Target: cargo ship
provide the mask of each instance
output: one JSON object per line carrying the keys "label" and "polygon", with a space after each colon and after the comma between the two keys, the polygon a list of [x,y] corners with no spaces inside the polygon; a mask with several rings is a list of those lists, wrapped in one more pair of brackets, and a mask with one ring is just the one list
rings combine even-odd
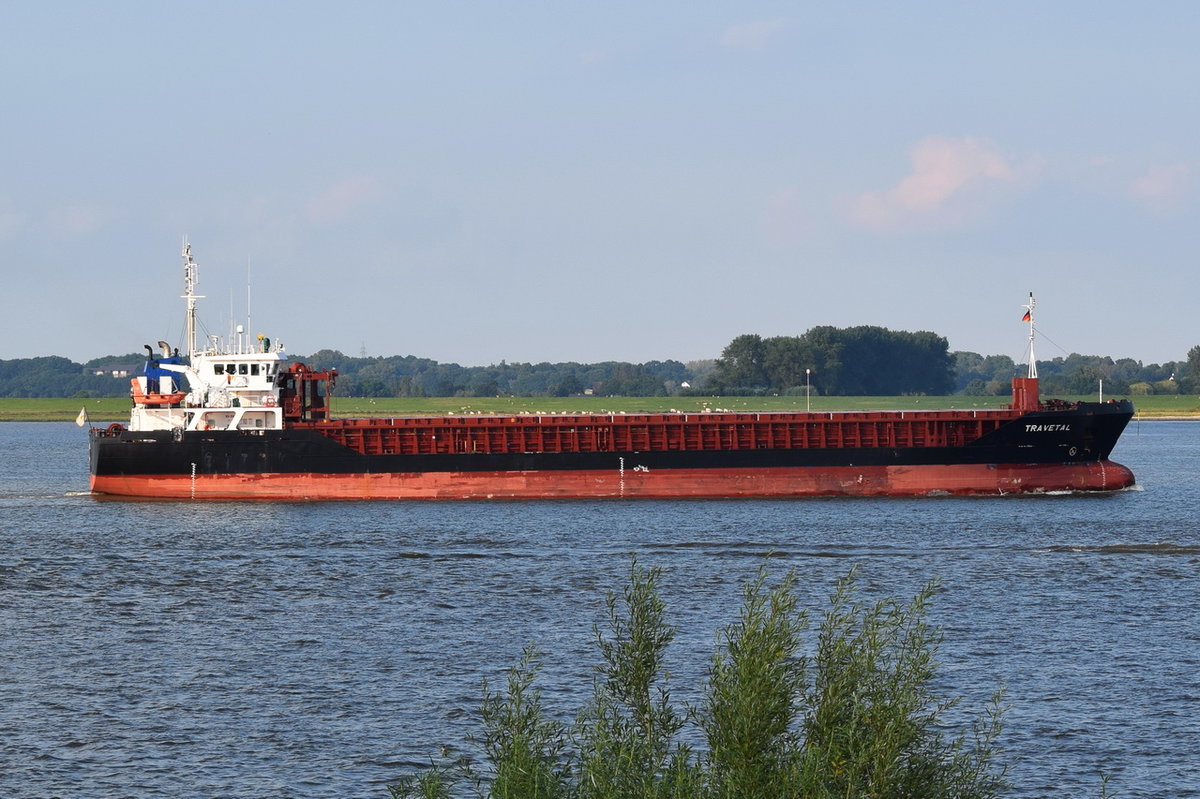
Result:
{"label": "cargo ship", "polygon": [[159,353],[150,348],[143,374],[131,380],[131,420],[90,430],[90,484],[93,494],[135,498],[306,500],[381,499],[670,498],[987,495],[1117,491],[1134,485],[1134,474],[1108,457],[1134,411],[1130,401],[1072,402],[1040,399],[1034,354],[1033,295],[1025,308],[1029,331],[1029,375],[1012,379],[1012,403],[1001,409],[845,412],[457,415],[386,418],[335,418],[330,401],[337,370],[317,370],[289,360],[282,346],[238,328],[224,341],[212,336],[199,347],[196,338],[197,267],[186,241],[183,252],[186,311],[185,354],[159,341]]}

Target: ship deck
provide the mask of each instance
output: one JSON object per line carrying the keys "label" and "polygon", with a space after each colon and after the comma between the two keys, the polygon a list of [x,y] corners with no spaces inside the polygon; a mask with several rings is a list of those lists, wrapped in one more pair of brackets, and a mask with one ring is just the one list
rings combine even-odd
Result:
{"label": "ship deck", "polygon": [[770,449],[832,449],[962,447],[1023,415],[1020,410],[1002,410],[787,413],[735,413],[485,416],[334,419],[292,424],[293,428],[313,430],[342,445],[365,455],[406,455],[533,452],[564,453],[663,451],[728,451]]}

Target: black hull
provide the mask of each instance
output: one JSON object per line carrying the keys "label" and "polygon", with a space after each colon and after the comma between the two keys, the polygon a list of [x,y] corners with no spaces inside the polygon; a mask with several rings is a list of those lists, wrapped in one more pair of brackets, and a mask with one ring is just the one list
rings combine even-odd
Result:
{"label": "black hull", "polygon": [[1085,403],[1071,410],[1030,412],[961,447],[758,449],[754,450],[476,453],[417,455],[364,455],[333,441],[313,429],[288,429],[280,431],[215,431],[174,434],[167,432],[93,431],[91,446],[91,472],[93,476],[178,476],[248,474],[359,474],[538,471],[543,472],[599,470],[641,467],[658,470],[870,467],[1088,463],[1106,461],[1133,412],[1129,402]]}

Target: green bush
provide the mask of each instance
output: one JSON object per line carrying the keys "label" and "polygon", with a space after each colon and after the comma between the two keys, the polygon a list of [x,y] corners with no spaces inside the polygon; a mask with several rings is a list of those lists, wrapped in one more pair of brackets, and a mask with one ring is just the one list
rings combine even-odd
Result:
{"label": "green bush", "polygon": [[[798,608],[794,570],[771,589],[765,565],[744,588],[741,616],[724,630],[698,707],[677,708],[671,702],[664,655],[674,636],[657,586],[661,572],[634,563],[623,595],[607,597],[607,628],[595,630],[600,657],[591,700],[571,726],[546,719],[535,684],[540,661],[531,648],[510,672],[504,694],[483,688],[481,766],[442,763],[389,787],[394,799],[449,799],[460,795],[508,799],[771,799],[778,797],[917,799],[996,797],[1004,788],[1004,769],[994,762],[1002,712],[999,692],[969,730],[947,738],[944,715],[958,700],[937,697],[932,690],[940,634],[925,621],[935,585],[926,585],[908,604],[886,599],[870,605],[858,598],[853,571],[838,582],[817,631],[816,654],[802,655],[808,616]],[[695,751],[680,739],[699,732],[706,746]]]}

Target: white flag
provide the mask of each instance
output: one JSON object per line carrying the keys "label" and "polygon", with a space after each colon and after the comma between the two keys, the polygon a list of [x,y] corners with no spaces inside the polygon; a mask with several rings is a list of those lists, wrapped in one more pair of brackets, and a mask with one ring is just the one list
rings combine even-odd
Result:
{"label": "white flag", "polygon": [[83,407],[78,415],[76,420],[76,424],[81,427],[85,426],[88,422],[88,415],[85,407]]}

